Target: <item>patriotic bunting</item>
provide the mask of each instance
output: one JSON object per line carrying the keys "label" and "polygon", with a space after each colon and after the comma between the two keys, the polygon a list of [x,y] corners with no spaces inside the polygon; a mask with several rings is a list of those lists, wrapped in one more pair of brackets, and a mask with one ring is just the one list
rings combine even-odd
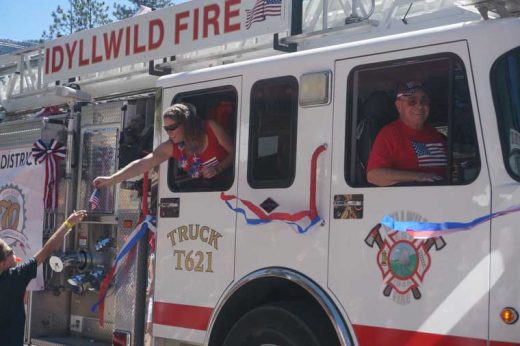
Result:
{"label": "patriotic bunting", "polygon": [[[315,149],[311,159],[311,172],[309,198],[309,209],[298,212],[293,214],[277,212],[277,213],[266,214],[260,207],[249,201],[239,198],[234,195],[228,195],[222,192],[220,196],[221,200],[225,202],[228,207],[235,212],[243,215],[247,224],[252,225],[264,224],[273,221],[282,221],[295,228],[300,234],[305,233],[317,223],[321,221],[316,208],[316,180],[317,160],[320,154],[326,150],[326,145],[322,145]],[[258,218],[249,218],[245,209],[239,207],[235,208],[231,205],[230,201],[236,199],[240,202]],[[300,226],[297,222],[305,217],[309,218],[310,222],[307,226]]]}
{"label": "patriotic bunting", "polygon": [[154,234],[156,233],[156,219],[152,216],[148,215],[141,223],[136,226],[123,245],[117,255],[113,266],[105,277],[101,285],[98,295],[98,301],[91,307],[91,311],[94,312],[98,309],[99,323],[102,327],[104,324],[104,301],[109,290],[111,281],[120,268],[126,257],[139,241],[146,235],[148,230]]}
{"label": "patriotic bunting", "polygon": [[479,217],[469,222],[445,222],[439,223],[407,221],[398,221],[388,215],[381,220],[381,224],[393,230],[401,232],[406,232],[416,239],[423,239],[436,237],[457,232],[466,231],[475,227],[494,218],[516,212],[520,211],[520,204],[507,209]]}
{"label": "patriotic bunting", "polygon": [[45,162],[45,171],[44,194],[44,207],[47,209],[53,209],[57,208],[58,200],[58,160],[63,160],[66,156],[66,147],[54,139],[47,145],[40,139],[33,144],[32,155],[39,164]]}
{"label": "patriotic bunting", "polygon": [[[230,209],[237,213],[242,214],[247,224],[252,225],[264,224],[273,221],[282,221],[295,228],[300,234],[305,233],[317,223],[322,220],[319,216],[311,217],[310,210],[301,211],[293,214],[285,213],[275,213],[268,215],[263,212],[261,208],[249,201],[238,198],[233,195],[227,195],[222,192],[220,197]],[[251,211],[259,218],[249,218],[245,209],[238,207],[234,208],[229,201],[235,199],[236,199],[246,206]],[[305,228],[296,222],[307,216],[310,220],[310,222]]]}

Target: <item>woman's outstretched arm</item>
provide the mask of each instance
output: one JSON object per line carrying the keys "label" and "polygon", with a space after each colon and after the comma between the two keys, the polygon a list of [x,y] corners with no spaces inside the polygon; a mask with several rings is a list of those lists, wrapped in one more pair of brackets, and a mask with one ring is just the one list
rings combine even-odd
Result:
{"label": "woman's outstretched arm", "polygon": [[94,179],[93,183],[96,188],[108,187],[139,175],[150,170],[161,163],[165,161],[171,156],[173,148],[170,140],[162,143],[151,153],[141,159],[135,160],[130,163],[110,176],[101,176]]}

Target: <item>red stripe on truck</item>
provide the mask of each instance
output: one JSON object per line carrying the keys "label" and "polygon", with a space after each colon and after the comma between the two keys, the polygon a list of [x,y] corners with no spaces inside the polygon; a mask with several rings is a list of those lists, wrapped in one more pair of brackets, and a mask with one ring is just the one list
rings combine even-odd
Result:
{"label": "red stripe on truck", "polygon": [[169,326],[200,330],[204,331],[207,330],[213,309],[207,307],[188,305],[159,302],[154,302],[153,311],[153,323]]}
{"label": "red stripe on truck", "polygon": [[[385,345],[416,346],[416,345],[425,346],[487,346],[487,340],[466,337],[419,332],[361,325],[354,325],[354,332],[360,346]],[[213,310],[207,307],[188,305],[159,302],[154,302],[153,323],[162,325],[206,331],[208,327]],[[490,346],[520,346],[520,343],[516,343],[495,341],[490,341]]]}
{"label": "red stripe on truck", "polygon": [[490,346],[519,346],[520,344],[520,342],[515,343],[509,342],[494,341],[490,341]]}
{"label": "red stripe on truck", "polygon": [[[354,325],[355,333],[360,346],[371,345],[389,345],[412,346],[418,345],[423,346],[487,346],[487,340],[449,335],[445,335],[421,332],[385,328],[361,325]],[[502,346],[517,345],[519,344],[496,344]]]}

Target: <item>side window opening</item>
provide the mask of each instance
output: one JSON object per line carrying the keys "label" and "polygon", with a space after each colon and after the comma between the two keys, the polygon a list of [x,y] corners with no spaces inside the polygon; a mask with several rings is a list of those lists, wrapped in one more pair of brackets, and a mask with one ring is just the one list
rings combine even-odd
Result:
{"label": "side window opening", "polygon": [[[233,86],[223,86],[221,87],[198,90],[177,94],[170,104],[181,103],[189,103],[195,106],[198,115],[205,121],[212,120],[222,127],[229,136],[234,146],[235,143],[237,122],[237,92]],[[227,190],[232,186],[234,179],[234,163],[227,169],[216,177],[210,179],[192,178],[184,171],[177,160],[170,158],[168,164],[168,185],[170,189],[175,192],[221,191]]]}
{"label": "side window opening", "polygon": [[[124,113],[123,120],[123,130],[120,134],[119,141],[119,153],[118,170],[124,167],[134,160],[139,159],[147,155],[153,151],[154,124],[155,106],[155,97],[130,99],[123,108]],[[157,179],[149,179],[151,193],[152,203],[150,203],[149,210],[152,215],[156,214],[157,199],[158,193],[158,184]],[[124,182],[120,185],[121,189],[142,191],[143,181],[142,177],[135,182],[130,183]],[[150,176],[156,173],[157,168],[154,168]]]}
{"label": "side window opening", "polygon": [[295,77],[287,76],[258,81],[253,85],[251,93],[251,119],[249,141],[248,180],[249,185],[254,188],[286,188],[293,184],[295,174],[298,100],[298,83]]}
{"label": "side window opening", "polygon": [[[447,161],[444,165],[442,180],[432,184],[449,185],[468,184],[477,177],[480,169],[480,159],[474,121],[465,68],[460,58],[450,53],[442,54],[359,66],[352,70],[348,78],[348,98],[346,142],[345,175],[346,181],[353,187],[374,186],[367,181],[367,168],[370,155],[376,138],[381,129],[401,118],[395,103],[398,88],[409,81],[415,81],[424,88],[429,97],[429,116],[425,122],[444,137]],[[421,165],[419,158],[422,149],[410,146],[410,151]],[[395,185],[431,185],[432,183],[405,182]]]}
{"label": "side window opening", "polygon": [[141,98],[127,101],[129,103],[123,107],[124,112],[123,129],[119,139],[119,160],[118,167],[121,169],[134,160],[144,157],[153,150],[153,133],[154,103],[154,98]]}
{"label": "side window opening", "polygon": [[506,53],[495,62],[491,70],[491,83],[494,103],[499,129],[503,158],[505,166],[510,176],[515,180],[520,181],[520,47]]}

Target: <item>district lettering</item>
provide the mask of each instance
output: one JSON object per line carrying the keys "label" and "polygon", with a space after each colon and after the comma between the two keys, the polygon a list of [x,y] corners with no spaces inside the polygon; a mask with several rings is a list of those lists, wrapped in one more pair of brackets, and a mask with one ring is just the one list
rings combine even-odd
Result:
{"label": "district lettering", "polygon": [[0,156],[0,169],[8,169],[20,167],[25,166],[31,166],[37,162],[33,162],[33,157],[31,152],[19,152],[17,153],[9,154],[5,154]]}

